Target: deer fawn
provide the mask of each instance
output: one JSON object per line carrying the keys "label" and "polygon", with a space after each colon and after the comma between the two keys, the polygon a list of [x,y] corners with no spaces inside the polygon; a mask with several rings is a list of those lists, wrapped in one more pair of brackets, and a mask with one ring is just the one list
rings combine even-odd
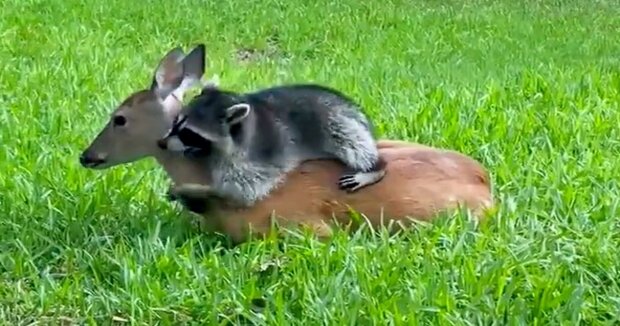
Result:
{"label": "deer fawn", "polygon": [[[417,221],[431,221],[438,213],[464,207],[470,209],[478,219],[484,218],[484,210],[493,206],[489,177],[485,169],[475,160],[457,152],[438,149],[402,141],[379,140],[377,147],[387,164],[387,174],[383,180],[353,193],[348,193],[340,189],[334,181],[344,172],[345,166],[336,160],[322,160],[306,161],[286,175],[285,181],[266,198],[247,208],[233,207],[217,199],[202,201],[205,207],[192,210],[202,216],[201,225],[206,229],[229,235],[235,243],[245,242],[250,234],[263,235],[270,231],[273,216],[281,226],[307,226],[313,229],[319,237],[330,237],[334,222],[356,226],[350,215],[352,209],[365,216],[365,221],[374,227],[384,226],[391,221],[402,227]],[[108,122],[80,157],[81,165],[93,169],[104,169],[153,156],[164,169],[175,184],[197,183],[209,185],[210,177],[199,159],[186,158],[183,154],[161,150],[156,141],[166,134],[183,105],[183,95],[201,76],[184,75],[179,67],[184,55],[180,48],[175,48],[165,55],[156,70],[150,88],[134,92],[115,109]],[[184,80],[177,89],[169,85],[178,84],[179,78]]]}

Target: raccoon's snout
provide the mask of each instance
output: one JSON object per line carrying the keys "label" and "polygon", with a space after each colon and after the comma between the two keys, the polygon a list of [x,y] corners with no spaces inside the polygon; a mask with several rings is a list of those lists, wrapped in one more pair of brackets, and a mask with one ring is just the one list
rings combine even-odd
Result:
{"label": "raccoon's snout", "polygon": [[160,149],[165,150],[167,149],[167,143],[166,139],[161,139],[157,141],[157,145]]}

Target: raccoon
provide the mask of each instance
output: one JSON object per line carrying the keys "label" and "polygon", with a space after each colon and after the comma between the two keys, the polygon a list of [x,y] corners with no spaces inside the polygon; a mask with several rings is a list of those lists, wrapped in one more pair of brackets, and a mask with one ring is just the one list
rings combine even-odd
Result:
{"label": "raccoon", "polygon": [[247,206],[267,196],[283,179],[286,173],[297,167],[302,161],[316,159],[339,159],[350,169],[338,181],[339,187],[346,191],[353,192],[379,181],[386,175],[385,162],[379,155],[370,123],[354,101],[338,91],[324,86],[312,84],[297,84],[280,86],[244,94],[220,89],[212,85],[203,89],[183,110],[168,133],[158,143],[161,148],[173,151],[182,151],[194,157],[203,156],[206,167],[214,177],[210,190],[221,196]]}

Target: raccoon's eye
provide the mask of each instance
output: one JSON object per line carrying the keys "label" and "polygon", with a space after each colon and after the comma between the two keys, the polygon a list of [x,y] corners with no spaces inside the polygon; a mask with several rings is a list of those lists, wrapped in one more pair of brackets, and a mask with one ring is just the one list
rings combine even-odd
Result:
{"label": "raccoon's eye", "polygon": [[126,123],[126,119],[124,116],[118,115],[116,116],[114,116],[112,121],[114,125],[114,126],[118,126],[120,127],[125,125]]}

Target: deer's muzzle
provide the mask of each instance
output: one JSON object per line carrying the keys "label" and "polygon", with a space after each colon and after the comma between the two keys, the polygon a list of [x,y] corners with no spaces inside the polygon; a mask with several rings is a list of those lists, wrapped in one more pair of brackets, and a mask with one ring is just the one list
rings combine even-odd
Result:
{"label": "deer's muzzle", "polygon": [[106,162],[104,155],[91,153],[89,151],[85,151],[80,155],[79,159],[80,163],[83,167],[90,168],[94,168]]}

